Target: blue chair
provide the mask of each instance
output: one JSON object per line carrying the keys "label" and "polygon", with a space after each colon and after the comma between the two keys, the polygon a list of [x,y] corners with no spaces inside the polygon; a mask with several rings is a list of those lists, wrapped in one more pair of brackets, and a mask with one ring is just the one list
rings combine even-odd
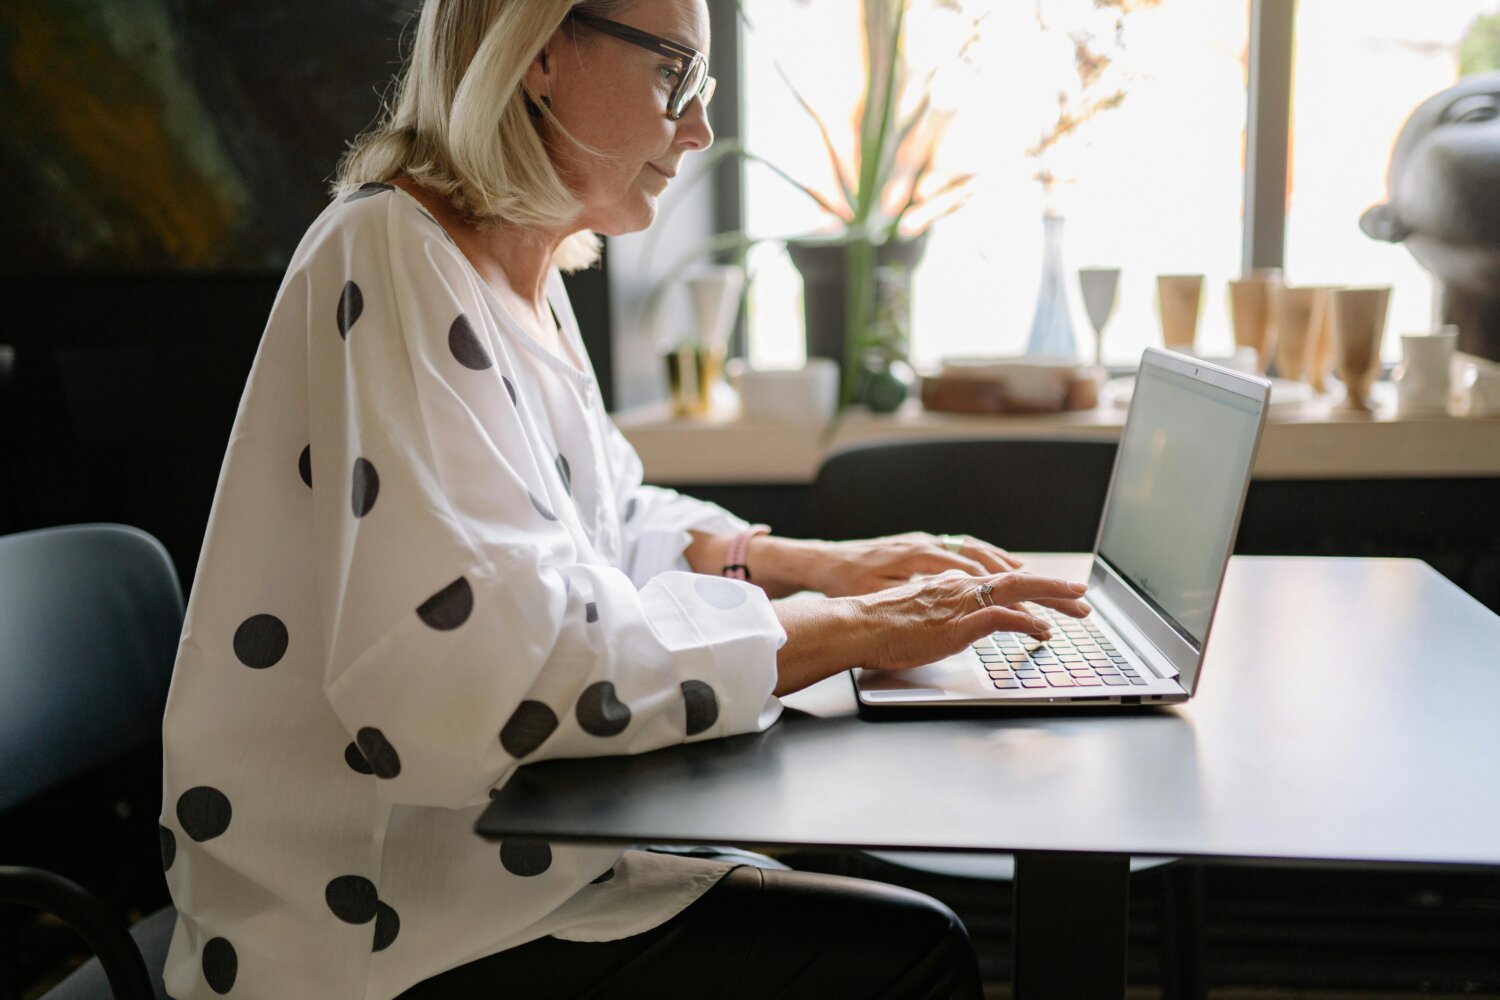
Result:
{"label": "blue chair", "polygon": [[[0,823],[28,805],[128,756],[158,746],[171,670],[183,622],[184,606],[178,578],[165,548],[147,533],[119,525],[96,524],[43,529],[0,537],[0,765],[7,779],[0,787]],[[76,929],[97,956],[45,995],[45,1000],[165,997],[160,974],[176,916],[169,906],[126,930],[123,920],[88,889],[55,873],[32,867],[0,867],[0,902],[42,908]],[[139,864],[160,872],[160,857],[141,856]]]}

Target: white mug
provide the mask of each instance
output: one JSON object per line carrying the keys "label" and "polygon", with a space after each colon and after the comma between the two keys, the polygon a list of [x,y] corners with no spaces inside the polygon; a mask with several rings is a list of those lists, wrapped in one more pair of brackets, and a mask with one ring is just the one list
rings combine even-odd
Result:
{"label": "white mug", "polygon": [[1392,376],[1397,388],[1397,408],[1399,413],[1411,415],[1435,415],[1447,412],[1451,385],[1450,361],[1457,341],[1456,328],[1444,327],[1439,332],[1401,335],[1403,358]]}

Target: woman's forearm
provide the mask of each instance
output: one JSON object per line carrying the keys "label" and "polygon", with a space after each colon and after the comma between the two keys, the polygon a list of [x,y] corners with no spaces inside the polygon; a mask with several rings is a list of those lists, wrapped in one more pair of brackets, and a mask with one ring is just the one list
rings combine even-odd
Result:
{"label": "woman's forearm", "polygon": [[[746,556],[751,582],[763,588],[771,599],[775,599],[806,590],[817,590],[825,542],[787,538],[771,535],[758,535],[750,541]],[[732,536],[707,534],[693,531],[693,540],[685,552],[685,557],[695,572],[718,575],[722,571]]]}
{"label": "woman's forearm", "polygon": [[862,664],[871,634],[871,620],[859,598],[809,598],[777,601],[772,607],[787,635],[787,640],[777,653],[777,682],[774,693],[780,696],[799,690],[843,670]]}

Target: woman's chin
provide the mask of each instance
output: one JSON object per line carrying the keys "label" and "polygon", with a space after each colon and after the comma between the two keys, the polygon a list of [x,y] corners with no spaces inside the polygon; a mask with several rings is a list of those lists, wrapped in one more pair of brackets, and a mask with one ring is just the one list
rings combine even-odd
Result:
{"label": "woman's chin", "polygon": [[587,228],[603,236],[616,237],[645,230],[653,224],[658,214],[657,200],[655,196],[647,195],[628,208],[610,214],[607,218]]}

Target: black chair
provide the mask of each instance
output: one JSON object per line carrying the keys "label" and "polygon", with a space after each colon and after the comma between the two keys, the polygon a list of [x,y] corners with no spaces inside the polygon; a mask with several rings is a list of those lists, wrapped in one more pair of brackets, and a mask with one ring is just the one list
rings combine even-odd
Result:
{"label": "black chair", "polygon": [[[1091,551],[1118,449],[1114,441],[963,438],[885,442],[857,445],[835,452],[824,460],[811,490],[811,518],[816,536],[833,539],[865,538],[913,530],[973,535],[1015,551]],[[1198,869],[1172,858],[1132,858],[1131,874],[1146,873],[1160,884],[1160,964],[1164,998],[1186,1000],[1207,995],[1202,977],[1200,932],[1201,892]],[[1014,859],[1007,855],[969,856],[921,852],[865,851],[880,862],[933,876],[1003,883],[1014,879]]]}
{"label": "black chair", "polygon": [[[156,801],[140,803],[152,827],[159,808],[159,749],[163,711],[185,611],[178,578],[166,550],[148,534],[125,526],[96,524],[43,529],[0,537],[0,764],[7,779],[0,787],[0,822],[13,819],[33,804],[66,793],[93,774],[133,755],[155,761]],[[72,880],[38,867],[0,867],[0,902],[44,909],[74,928],[98,956],[46,994],[46,1000],[165,997],[161,973],[176,914],[168,905],[126,931],[123,920],[92,892]],[[124,859],[160,885],[161,858],[149,845],[139,858]]]}
{"label": "black chair", "polygon": [[824,460],[812,488],[810,504],[815,533],[820,537],[838,539],[869,537],[919,528],[936,533],[970,534],[1012,549],[1032,551],[1090,551],[1113,467],[1116,445],[1113,441],[994,439],[932,439],[861,444],[836,452]]}

